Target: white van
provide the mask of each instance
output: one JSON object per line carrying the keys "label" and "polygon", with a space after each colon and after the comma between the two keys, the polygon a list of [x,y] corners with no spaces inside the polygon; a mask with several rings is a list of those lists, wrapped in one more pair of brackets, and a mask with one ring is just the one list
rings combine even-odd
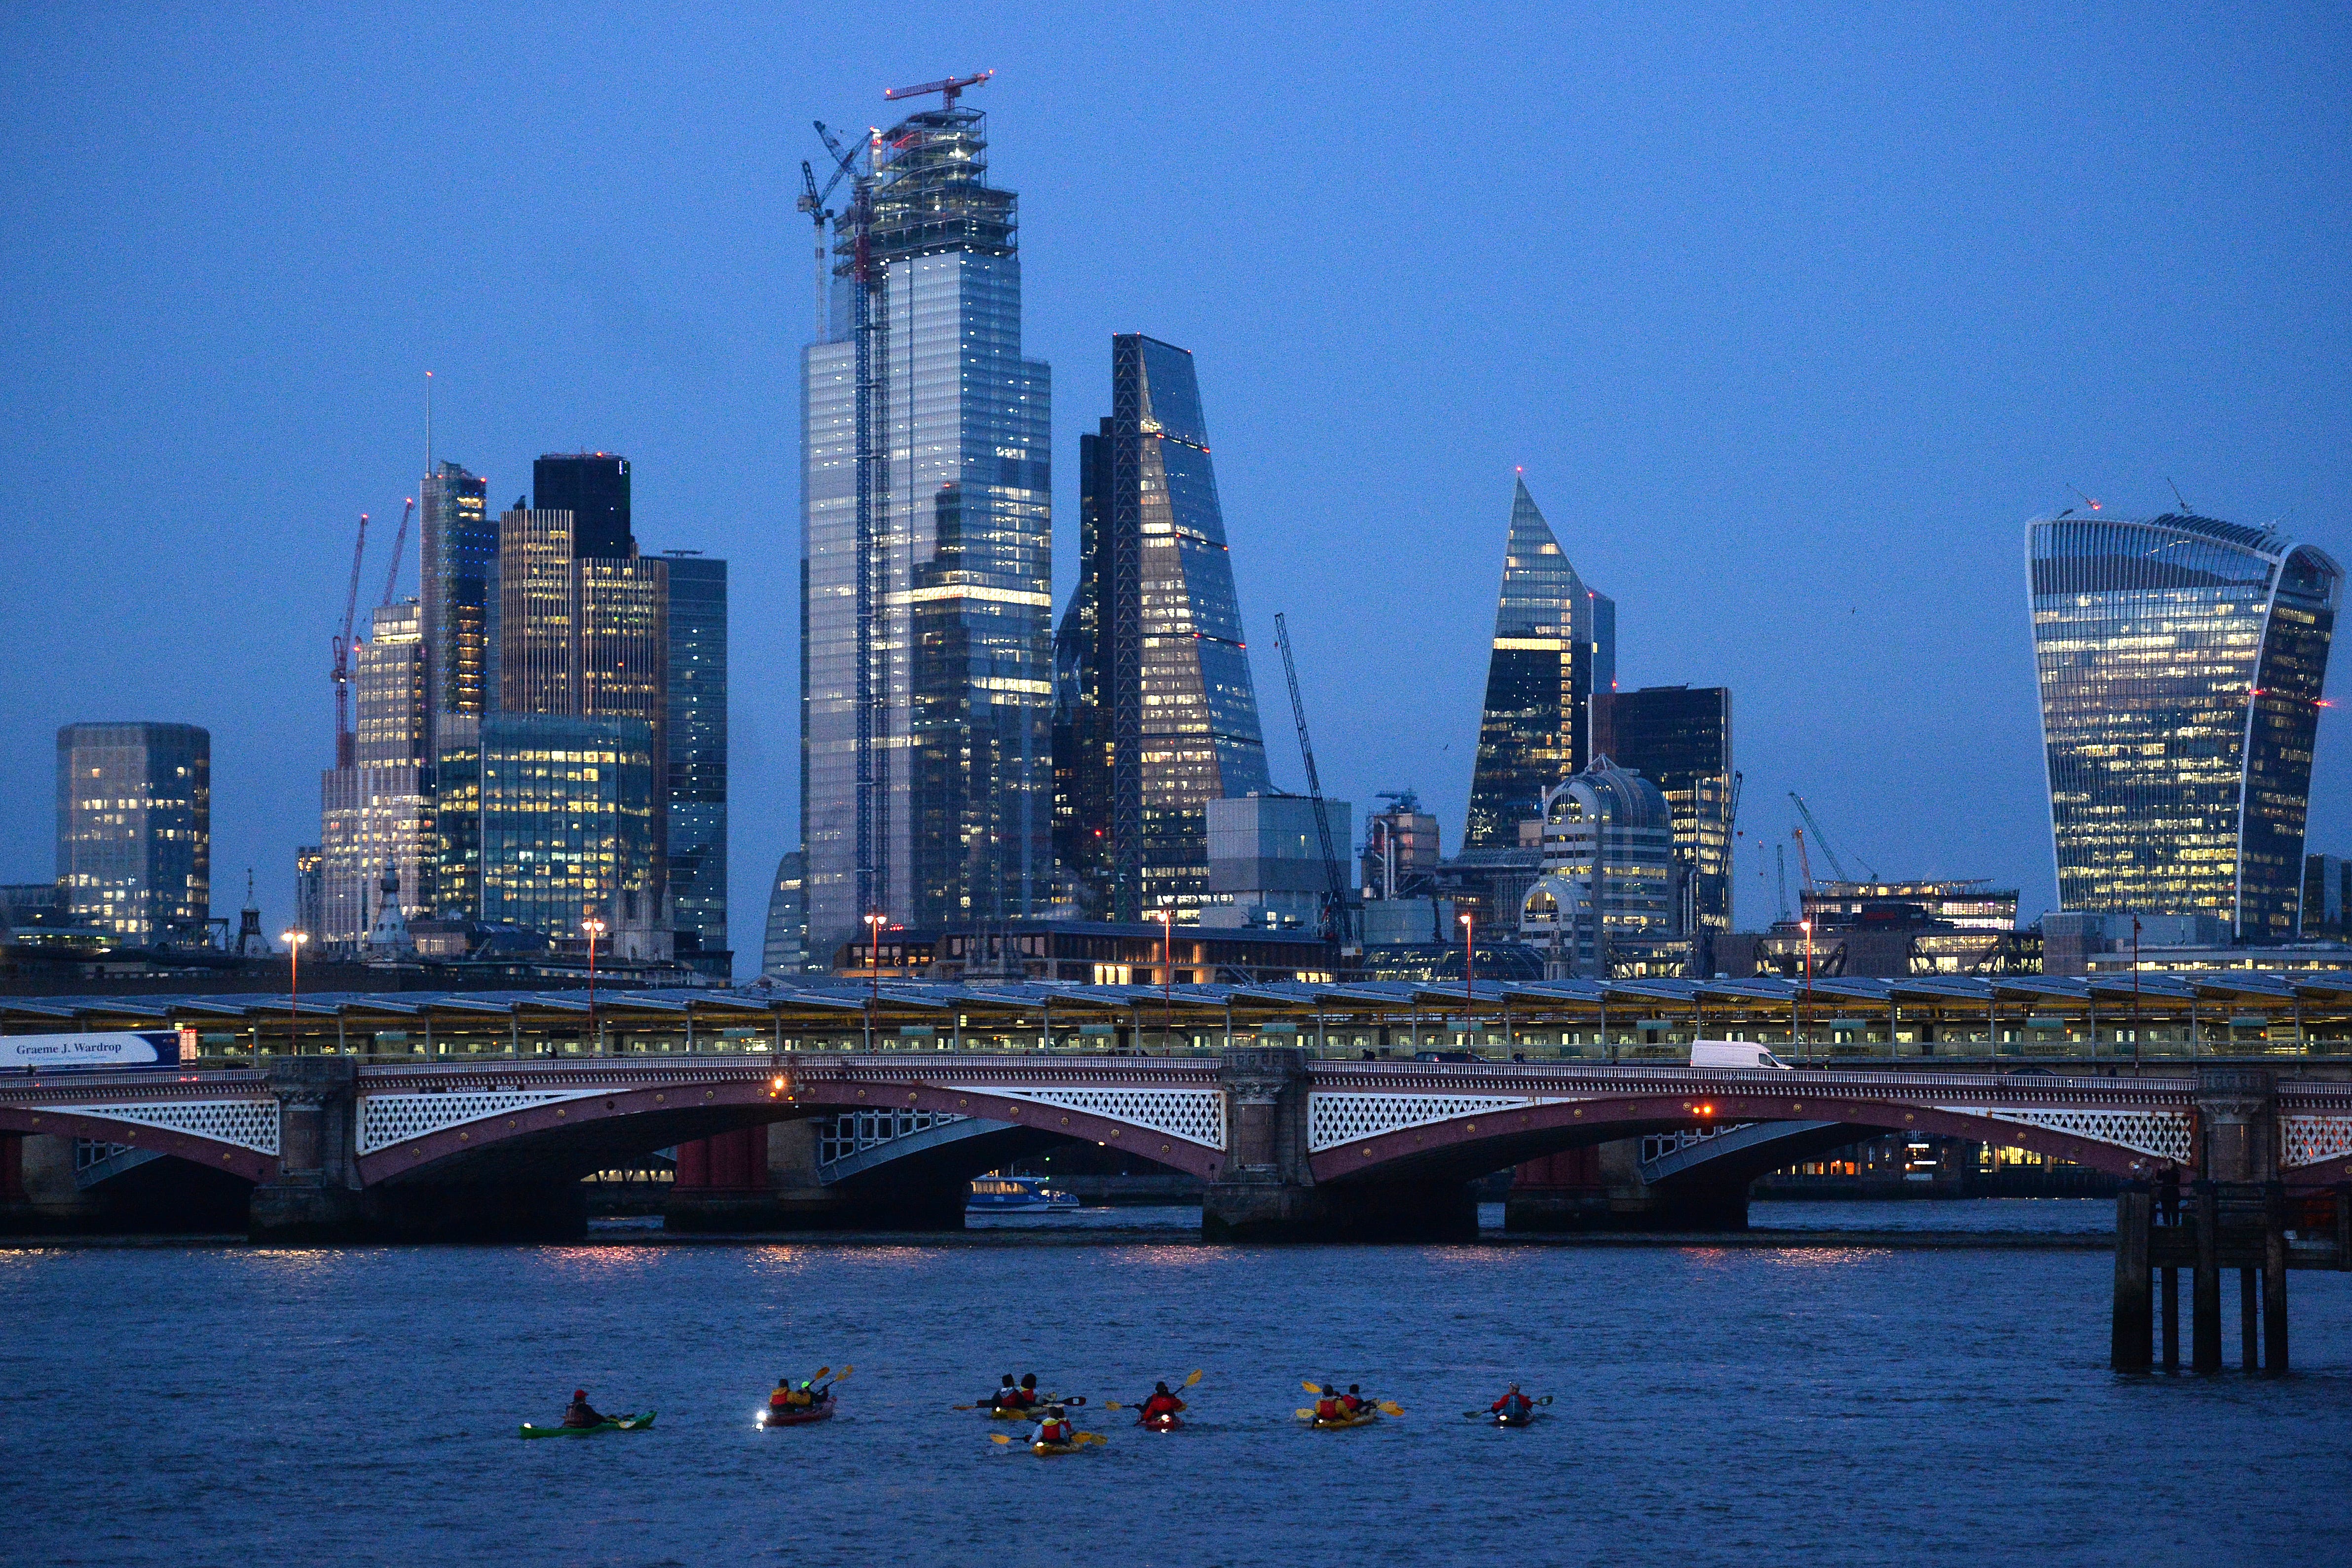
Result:
{"label": "white van", "polygon": [[1694,1068],[1727,1068],[1793,1070],[1789,1064],[1777,1058],[1763,1046],[1749,1042],[1697,1040],[1692,1044],[1689,1065]]}

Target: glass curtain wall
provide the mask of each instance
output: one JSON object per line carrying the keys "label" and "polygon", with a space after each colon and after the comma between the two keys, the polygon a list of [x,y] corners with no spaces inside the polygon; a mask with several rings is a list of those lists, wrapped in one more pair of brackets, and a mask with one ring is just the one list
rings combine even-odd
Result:
{"label": "glass curtain wall", "polygon": [[2231,921],[2242,940],[2285,939],[2295,934],[2313,746],[2342,572],[2328,556],[2271,531],[2181,513],[2140,520],[2062,516],[2029,524],[2030,587],[2061,904],[2066,910],[2214,914]]}

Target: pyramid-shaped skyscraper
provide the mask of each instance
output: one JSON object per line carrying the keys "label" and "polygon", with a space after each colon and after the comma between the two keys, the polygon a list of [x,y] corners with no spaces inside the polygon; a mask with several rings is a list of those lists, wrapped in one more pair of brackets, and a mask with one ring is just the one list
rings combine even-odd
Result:
{"label": "pyramid-shaped skyscraper", "polygon": [[1589,587],[1570,564],[1522,479],[1516,485],[1464,845],[1466,848],[1511,847],[1517,842],[1517,823],[1538,816],[1543,792],[1590,762],[1593,694],[1614,689],[1615,610],[1613,601]]}

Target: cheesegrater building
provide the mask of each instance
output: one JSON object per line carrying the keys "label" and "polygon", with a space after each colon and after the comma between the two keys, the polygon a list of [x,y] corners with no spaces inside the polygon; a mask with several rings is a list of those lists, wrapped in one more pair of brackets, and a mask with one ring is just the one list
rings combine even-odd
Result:
{"label": "cheesegrater building", "polygon": [[850,206],[835,223],[831,330],[803,357],[802,791],[808,952],[828,954],[856,936],[867,914],[918,927],[1044,915],[1052,891],[1052,701],[1049,369],[1023,356],[1014,195],[987,183],[985,115],[950,101],[871,135],[856,158]]}
{"label": "cheesegrater building", "polygon": [[1208,801],[1271,792],[1266,759],[1192,353],[1138,333],[1113,337],[1113,415],[1082,440],[1080,578],[1057,634],[1055,654],[1056,853],[1080,883],[1081,904],[1118,921],[1136,921],[1171,906],[1181,922],[1199,920],[1209,875]]}
{"label": "cheesegrater building", "polygon": [[1516,847],[1520,823],[1539,818],[1546,793],[1563,779],[1582,771],[1591,758],[1592,698],[1614,688],[1615,605],[1580,580],[1521,479],[1516,485],[1464,845],[1465,849]]}
{"label": "cheesegrater building", "polygon": [[2276,532],[2182,513],[2134,521],[2064,514],[2029,524],[2030,590],[2061,907],[2065,910],[2216,915],[2231,922],[2241,941],[2282,941],[2296,934],[2305,819],[2317,714],[2343,574],[2332,558]]}

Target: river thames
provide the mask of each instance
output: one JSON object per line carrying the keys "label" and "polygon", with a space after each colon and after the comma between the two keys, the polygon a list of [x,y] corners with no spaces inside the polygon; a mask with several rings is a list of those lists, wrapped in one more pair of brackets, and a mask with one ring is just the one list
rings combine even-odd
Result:
{"label": "river thames", "polygon": [[[1841,1240],[1836,1210],[1893,1208],[1948,1229],[1957,1205],[1757,1205],[1758,1224],[1831,1226],[1789,1247],[1209,1247],[1173,1234],[980,1235],[942,1244],[657,1245],[616,1237],[582,1247],[256,1250],[232,1247],[62,1247],[0,1251],[7,1420],[0,1427],[0,1561],[51,1563],[406,1564],[450,1562],[1181,1564],[1479,1562],[2342,1563],[2352,1552],[2352,1278],[2294,1276],[2292,1378],[2119,1378],[2105,1369],[2110,1258],[2092,1248],[1913,1250]],[[1190,1426],[1158,1436],[1096,1408],[1108,1447],[1049,1461],[992,1446],[980,1415],[951,1412],[1013,1371],[1094,1400],[1131,1399],[1199,1367]],[[776,1376],[854,1363],[835,1422],[770,1434],[751,1419]],[[1293,1417],[1306,1376],[1360,1383],[1408,1414],[1364,1431],[1309,1433]],[[520,1421],[554,1422],[575,1384],[605,1411],[658,1410],[648,1433],[520,1442]],[[1535,1428],[1500,1432],[1462,1419],[1514,1377],[1555,1402]],[[1977,1210],[1979,1228],[2089,1230],[2098,1205]]]}

